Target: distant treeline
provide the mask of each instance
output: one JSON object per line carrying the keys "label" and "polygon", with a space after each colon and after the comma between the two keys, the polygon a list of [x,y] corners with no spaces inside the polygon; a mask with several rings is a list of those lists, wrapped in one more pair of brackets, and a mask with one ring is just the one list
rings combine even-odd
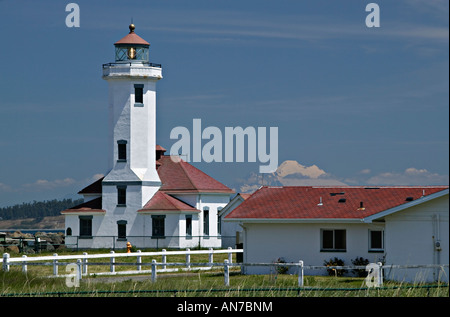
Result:
{"label": "distant treeline", "polygon": [[69,199],[58,200],[54,199],[55,200],[44,201],[40,202],[34,201],[30,203],[26,203],[18,204],[13,206],[5,207],[0,208],[0,220],[9,220],[29,218],[37,218],[39,219],[48,216],[56,216],[61,215],[60,212],[64,210],[72,207],[82,203],[84,199],[79,199],[75,200]]}

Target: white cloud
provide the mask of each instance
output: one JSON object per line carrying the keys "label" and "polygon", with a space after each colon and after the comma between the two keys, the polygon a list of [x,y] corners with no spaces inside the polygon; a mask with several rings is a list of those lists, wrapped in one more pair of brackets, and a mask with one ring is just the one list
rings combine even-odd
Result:
{"label": "white cloud", "polygon": [[449,176],[431,172],[426,169],[419,169],[411,167],[406,169],[402,172],[387,172],[381,173],[375,176],[371,177],[367,180],[367,184],[374,185],[449,185]]}
{"label": "white cloud", "polygon": [[11,187],[3,183],[0,183],[0,191],[6,192],[11,191]]}
{"label": "white cloud", "polygon": [[30,183],[22,185],[23,188],[33,191],[38,191],[54,189],[69,186],[75,184],[76,182],[74,179],[70,178],[66,178],[64,179],[60,179],[49,181],[50,180],[40,179],[38,180],[33,183]]}
{"label": "white cloud", "polygon": [[370,174],[371,172],[371,170],[369,169],[364,169],[360,171],[359,174]]}
{"label": "white cloud", "polygon": [[238,180],[237,188],[238,186],[240,192],[247,193],[255,191],[261,186],[345,186],[346,184],[342,182],[335,177],[316,166],[317,165],[305,166],[294,160],[287,160],[280,165],[274,173],[260,174],[252,173],[245,179]]}

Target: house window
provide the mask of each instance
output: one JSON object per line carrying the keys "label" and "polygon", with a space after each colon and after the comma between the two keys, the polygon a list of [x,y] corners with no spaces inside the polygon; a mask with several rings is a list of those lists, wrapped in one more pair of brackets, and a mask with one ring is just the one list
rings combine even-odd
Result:
{"label": "house window", "polygon": [[217,231],[218,235],[221,235],[221,216],[219,215],[221,211],[224,208],[222,207],[218,207],[217,210]]}
{"label": "house window", "polygon": [[118,142],[117,140],[118,148],[118,162],[125,162],[127,159],[127,141],[125,140],[119,140]]}
{"label": "house window", "polygon": [[79,232],[80,238],[92,238],[92,216],[81,216],[79,218],[79,222],[80,230]]}
{"label": "house window", "polygon": [[72,231],[71,227],[68,227],[66,230],[66,236],[71,236],[72,235]]}
{"label": "house window", "polygon": [[376,252],[383,252],[384,250],[384,231],[382,230],[369,230],[369,251]]}
{"label": "house window", "polygon": [[321,232],[321,251],[337,251],[339,252],[346,251],[346,230],[336,229],[322,229]]}
{"label": "house window", "polygon": [[186,235],[188,236],[192,236],[192,215],[186,215]]}
{"label": "house window", "polygon": [[119,220],[118,222],[117,220],[118,237],[118,240],[126,240],[126,229],[127,221],[123,220]]}
{"label": "house window", "polygon": [[203,232],[205,236],[209,235],[209,207],[204,207],[203,212]]}
{"label": "house window", "polygon": [[164,230],[165,224],[165,216],[163,215],[155,215],[153,216],[152,217],[152,237],[163,237],[165,234]]}
{"label": "house window", "polygon": [[122,207],[126,206],[126,186],[117,186],[117,206]]}
{"label": "house window", "polygon": [[143,89],[144,85],[142,84],[136,84],[134,85],[135,93],[135,103],[138,104],[143,104]]}

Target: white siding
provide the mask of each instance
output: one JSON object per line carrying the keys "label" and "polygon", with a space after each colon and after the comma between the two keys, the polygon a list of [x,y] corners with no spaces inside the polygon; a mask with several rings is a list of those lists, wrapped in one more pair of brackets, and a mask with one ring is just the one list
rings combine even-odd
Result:
{"label": "white siding", "polygon": [[[449,264],[449,204],[448,195],[438,198],[393,214],[386,217],[386,238],[389,242],[386,249],[387,254],[386,259],[387,264],[409,265],[420,264]],[[407,269],[401,270],[393,270],[389,272],[388,277],[406,281],[431,281],[440,278],[448,282],[448,276],[449,272],[447,267],[444,274],[432,269],[426,270]],[[439,238],[442,251],[436,251],[434,243]],[[437,215],[439,218],[439,234],[437,228]]]}
{"label": "white siding", "polygon": [[[250,224],[246,223],[244,233],[244,262],[261,262],[268,263],[273,262],[281,257],[288,262],[296,262],[303,260],[305,265],[323,265],[324,261],[336,257],[344,260],[345,265],[352,265],[351,260],[360,257],[366,258],[372,262],[377,262],[383,257],[384,253],[375,253],[369,252],[369,229],[384,229],[382,224],[336,224],[322,223],[296,224],[292,223],[276,224]],[[321,251],[321,229],[346,229],[346,252],[328,252]],[[270,268],[266,267],[249,267],[246,273],[253,274],[270,273]],[[316,275],[325,273],[325,271],[311,270],[313,271],[305,271],[305,274]]]}

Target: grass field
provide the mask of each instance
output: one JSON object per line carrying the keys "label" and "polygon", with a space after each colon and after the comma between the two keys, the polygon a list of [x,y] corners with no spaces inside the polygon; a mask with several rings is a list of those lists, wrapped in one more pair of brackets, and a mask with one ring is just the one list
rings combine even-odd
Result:
{"label": "grass field", "polygon": [[[70,287],[66,285],[66,278],[47,277],[52,275],[52,266],[28,266],[28,273],[21,273],[21,266],[11,266],[9,272],[0,271],[0,297],[26,296],[105,297],[127,297],[148,296],[169,297],[173,296],[182,297],[193,297],[197,296],[206,297],[449,297],[449,291],[448,284],[420,284],[416,285],[386,281],[381,289],[369,289],[365,286],[364,278],[346,277],[312,276],[305,276],[303,288],[298,288],[298,276],[281,274],[257,275],[246,275],[240,274],[240,268],[234,268],[230,274],[230,287],[224,286],[224,276],[221,268],[210,271],[195,271],[171,273],[158,273],[158,280],[152,284],[150,274],[115,276],[106,277],[98,275],[93,275],[82,279],[79,287]],[[185,255],[174,255],[166,257],[168,262],[185,262]],[[89,266],[89,273],[109,271],[109,266]],[[208,255],[191,255],[191,262],[208,262]],[[222,262],[227,258],[226,254],[216,254],[213,262]],[[135,262],[135,258],[118,258],[116,262]],[[123,270],[130,270],[130,266],[116,267],[116,272]],[[143,259],[142,262],[151,262],[152,259]],[[75,253],[67,251],[59,255]],[[103,253],[97,249],[94,253]],[[60,273],[65,274],[62,267]],[[150,267],[142,267],[143,270]]]}

